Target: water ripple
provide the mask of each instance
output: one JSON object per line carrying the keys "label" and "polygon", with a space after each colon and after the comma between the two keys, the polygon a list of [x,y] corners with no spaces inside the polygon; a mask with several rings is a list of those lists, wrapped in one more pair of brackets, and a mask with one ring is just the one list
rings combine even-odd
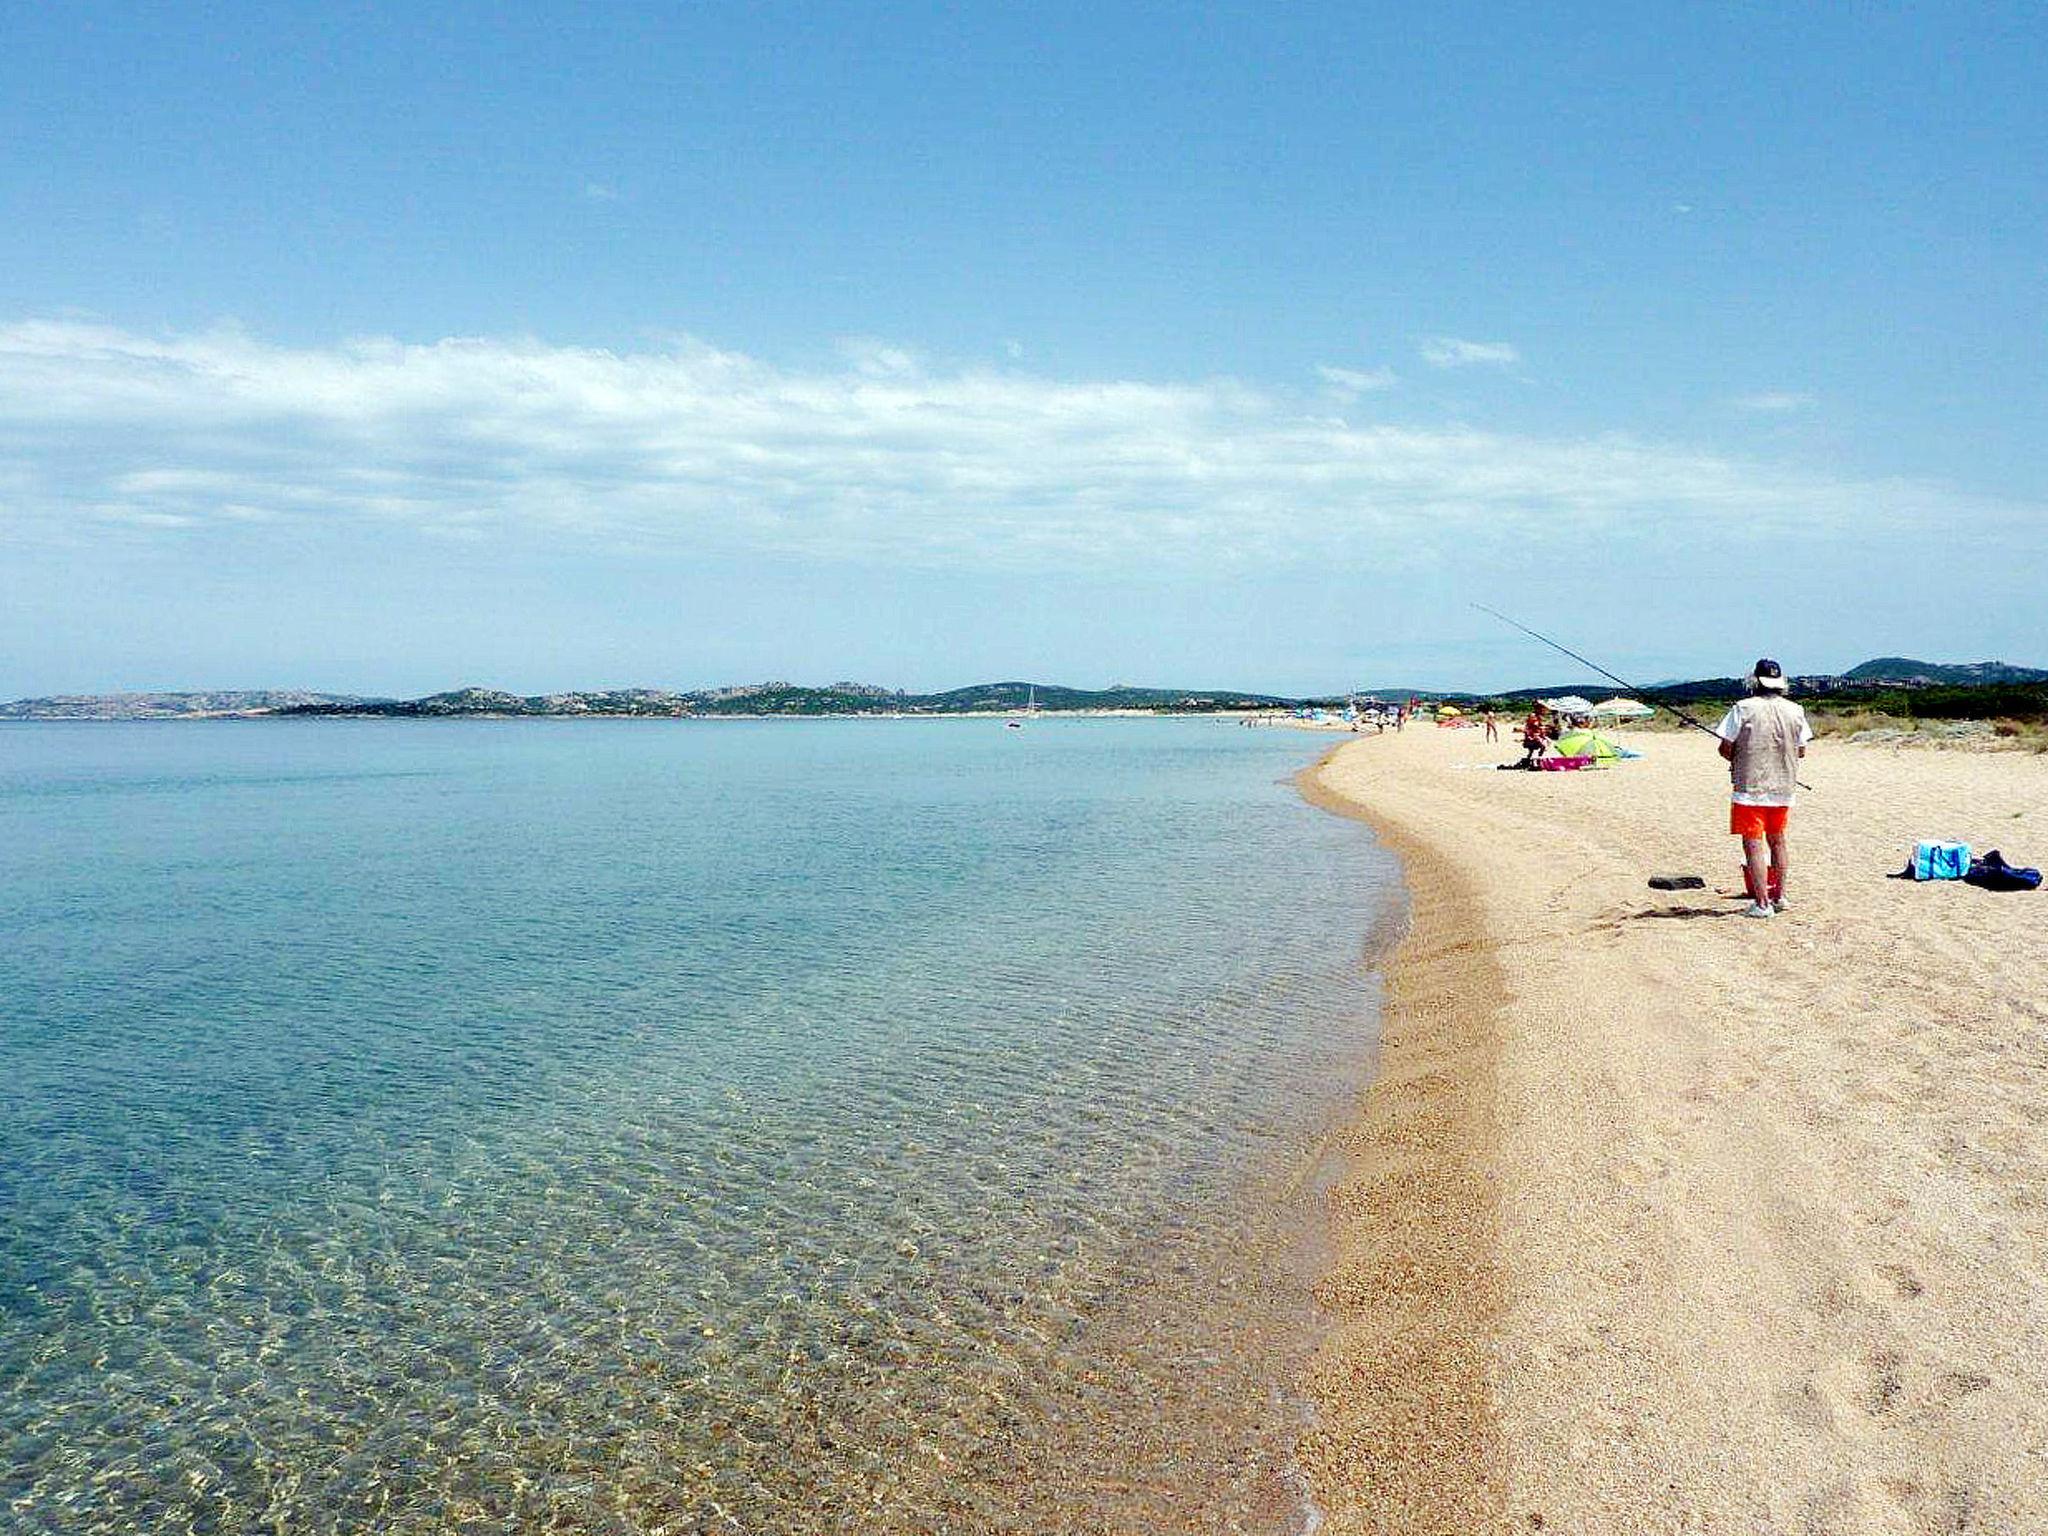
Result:
{"label": "water ripple", "polygon": [[1371,1020],[1365,944],[1392,900],[1388,864],[1353,826],[1307,811],[1274,776],[1308,754],[1300,743],[1208,725],[1041,725],[1024,737],[964,727],[811,726],[793,758],[788,730],[369,730],[7,732],[0,812],[0,1507],[19,1531],[1026,1531],[1278,1528],[1290,1405],[1283,1386],[1304,1339],[1301,1276],[1284,1262],[1315,1137],[1361,1080]]}

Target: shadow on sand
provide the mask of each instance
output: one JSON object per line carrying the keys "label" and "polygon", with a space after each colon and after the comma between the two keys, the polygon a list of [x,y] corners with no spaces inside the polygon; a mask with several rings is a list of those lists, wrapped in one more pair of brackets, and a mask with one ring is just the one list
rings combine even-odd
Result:
{"label": "shadow on sand", "polygon": [[1629,913],[1625,920],[1659,919],[1664,920],[1687,920],[1701,918],[1728,918],[1742,916],[1744,908],[1737,906],[1703,906],[1671,905]]}

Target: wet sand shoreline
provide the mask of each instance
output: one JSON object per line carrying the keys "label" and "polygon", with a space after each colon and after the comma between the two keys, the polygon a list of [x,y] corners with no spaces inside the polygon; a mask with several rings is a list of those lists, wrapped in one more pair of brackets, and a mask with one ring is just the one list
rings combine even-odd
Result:
{"label": "wet sand shoreline", "polygon": [[[1352,1168],[1333,1199],[1340,1259],[1321,1289],[1336,1329],[1309,1380],[1320,1418],[1300,1452],[1331,1532],[2025,1531],[2048,1528],[2048,1433],[2032,1405],[2048,1394],[2048,1019],[2037,994],[2048,956],[2048,899],[1883,881],[1914,836],[1957,835],[2035,864],[2048,853],[2048,764],[2035,757],[1820,746],[1795,826],[1794,911],[1763,924],[1736,917],[1734,845],[1717,815],[1725,783],[1708,741],[1663,735],[1638,737],[1646,758],[1605,773],[1496,774],[1504,749],[1469,732],[1427,729],[1343,743],[1312,771],[1306,794],[1371,821],[1404,860],[1414,908],[1410,930],[1388,968],[1382,1069],[1347,1140]],[[1651,892],[1649,873],[1702,873],[1705,892]]]}
{"label": "wet sand shoreline", "polygon": [[1457,864],[1423,835],[1332,787],[1325,774],[1343,746],[1327,753],[1298,780],[1303,796],[1323,809],[1364,820],[1402,861],[1409,894],[1408,922],[1383,964],[1384,986],[1377,1068],[1357,1119],[1337,1137],[1345,1168],[1329,1199],[1335,1260],[1317,1289],[1332,1326],[1307,1383],[1317,1420],[1297,1451],[1332,1530],[1470,1531],[1491,1522],[1503,1499],[1500,1428],[1486,1354],[1500,1306],[1497,1200],[1485,1170],[1502,1021],[1494,1008],[1463,1003],[1499,992],[1492,959],[1475,941],[1476,894]]}

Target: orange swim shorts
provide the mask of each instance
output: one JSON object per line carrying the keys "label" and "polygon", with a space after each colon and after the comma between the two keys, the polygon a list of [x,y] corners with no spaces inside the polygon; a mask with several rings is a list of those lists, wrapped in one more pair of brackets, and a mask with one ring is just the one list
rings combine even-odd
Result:
{"label": "orange swim shorts", "polygon": [[1783,834],[1787,827],[1790,807],[1784,806],[1758,806],[1732,804],[1730,811],[1730,832],[1738,837],[1762,839],[1774,834]]}

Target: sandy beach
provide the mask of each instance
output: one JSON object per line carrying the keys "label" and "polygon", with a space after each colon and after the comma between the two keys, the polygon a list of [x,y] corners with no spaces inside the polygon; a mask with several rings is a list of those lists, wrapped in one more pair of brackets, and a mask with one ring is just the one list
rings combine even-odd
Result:
{"label": "sandy beach", "polygon": [[[1383,1067],[1350,1138],[1351,1173],[1335,1198],[1341,1259],[1323,1288],[1338,1325],[1311,1382],[1321,1419],[1302,1452],[1333,1532],[2042,1532],[2048,1523],[2048,896],[1889,880],[1916,837],[1957,837],[2025,864],[2048,864],[2048,758],[1817,743],[1794,822],[1792,910],[1766,922],[1739,917],[1738,843],[1726,834],[1726,773],[1704,736],[1640,734],[1641,761],[1577,775],[1493,772],[1515,749],[1469,730],[1412,729],[1342,744],[1311,777],[1311,795],[1370,819],[1407,862],[1413,926],[1390,968]],[[1702,874],[1705,891],[1654,892],[1649,875]]]}

